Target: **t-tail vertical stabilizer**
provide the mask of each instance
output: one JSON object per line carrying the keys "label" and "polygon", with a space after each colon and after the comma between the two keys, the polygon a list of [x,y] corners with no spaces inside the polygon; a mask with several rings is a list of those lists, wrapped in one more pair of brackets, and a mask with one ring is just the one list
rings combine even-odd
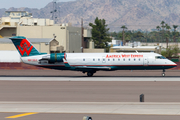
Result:
{"label": "t-tail vertical stabilizer", "polygon": [[10,39],[11,39],[16,48],[21,56],[22,57],[26,57],[30,56],[41,55],[41,54],[31,43],[31,42],[24,37],[22,36],[17,36],[9,38]]}

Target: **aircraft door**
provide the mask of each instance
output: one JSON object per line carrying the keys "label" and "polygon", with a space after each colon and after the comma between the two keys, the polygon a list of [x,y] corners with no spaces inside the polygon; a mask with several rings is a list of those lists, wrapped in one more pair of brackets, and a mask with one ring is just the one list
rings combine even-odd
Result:
{"label": "aircraft door", "polygon": [[148,66],[149,62],[147,57],[145,57],[144,60],[144,66]]}
{"label": "aircraft door", "polygon": [[106,59],[103,55],[102,59],[102,63],[106,63]]}

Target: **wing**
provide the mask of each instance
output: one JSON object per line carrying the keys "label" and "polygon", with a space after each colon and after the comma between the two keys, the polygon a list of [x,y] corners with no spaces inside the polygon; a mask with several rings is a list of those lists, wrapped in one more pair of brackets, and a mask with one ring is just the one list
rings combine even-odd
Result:
{"label": "wing", "polygon": [[90,66],[77,66],[74,68],[81,69],[91,69],[104,70],[111,70],[111,67],[102,67],[104,66],[100,67],[92,66],[94,67]]}
{"label": "wing", "polygon": [[74,66],[68,65],[70,64],[66,61],[68,60],[63,59],[65,66],[66,67],[70,67],[68,68],[73,67],[76,69],[86,70],[84,69],[88,70],[93,70],[91,69],[98,70],[111,70],[111,67],[101,66]]}

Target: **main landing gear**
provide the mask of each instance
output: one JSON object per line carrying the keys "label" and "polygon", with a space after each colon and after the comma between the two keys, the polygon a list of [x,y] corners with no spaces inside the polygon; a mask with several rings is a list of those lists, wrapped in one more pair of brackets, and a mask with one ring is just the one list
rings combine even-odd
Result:
{"label": "main landing gear", "polygon": [[96,71],[89,71],[87,72],[83,71],[83,73],[87,73],[87,74],[88,77],[92,77],[95,72],[96,74]]}
{"label": "main landing gear", "polygon": [[165,77],[165,69],[163,69],[163,71],[162,76]]}
{"label": "main landing gear", "polygon": [[94,73],[92,72],[87,72],[87,76],[90,77],[92,77]]}

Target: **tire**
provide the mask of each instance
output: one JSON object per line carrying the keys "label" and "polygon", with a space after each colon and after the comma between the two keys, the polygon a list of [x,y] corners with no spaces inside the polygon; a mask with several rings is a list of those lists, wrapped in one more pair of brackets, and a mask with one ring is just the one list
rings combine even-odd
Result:
{"label": "tire", "polygon": [[87,72],[87,76],[90,77],[94,76],[93,75],[93,73],[91,72]]}
{"label": "tire", "polygon": [[165,77],[165,73],[162,73],[162,76]]}

